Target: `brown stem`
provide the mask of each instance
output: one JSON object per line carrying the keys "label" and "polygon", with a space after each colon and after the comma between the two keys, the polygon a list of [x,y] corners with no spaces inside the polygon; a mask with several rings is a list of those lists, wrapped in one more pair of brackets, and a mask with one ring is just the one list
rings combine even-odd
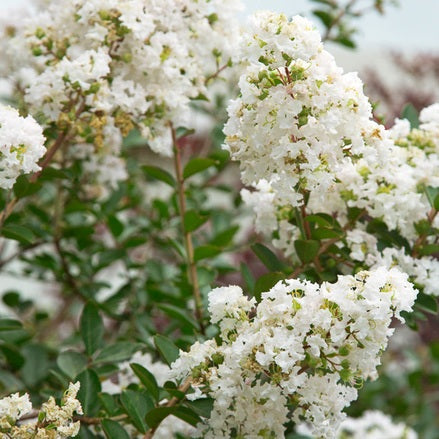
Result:
{"label": "brown stem", "polygon": [[206,78],[205,83],[206,85],[212,80],[218,77],[222,71],[223,71],[227,68],[229,64],[225,64],[217,70],[217,71]]}
{"label": "brown stem", "polygon": [[174,128],[171,123],[170,127],[172,134],[174,154],[174,161],[177,183],[177,188],[179,204],[179,210],[182,226],[186,251],[188,267],[188,274],[193,289],[193,293],[195,301],[195,314],[196,318],[199,323],[201,332],[204,334],[203,314],[202,301],[199,285],[198,278],[194,256],[194,251],[191,233],[187,231],[184,225],[184,221],[186,210],[186,204],[181,154],[180,148],[177,142],[176,133]]}

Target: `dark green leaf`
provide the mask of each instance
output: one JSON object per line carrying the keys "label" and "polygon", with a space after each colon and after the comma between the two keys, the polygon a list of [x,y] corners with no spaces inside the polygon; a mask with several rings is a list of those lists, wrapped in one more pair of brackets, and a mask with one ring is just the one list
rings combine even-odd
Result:
{"label": "dark green leaf", "polygon": [[190,327],[196,330],[199,330],[199,326],[197,322],[190,316],[189,316],[185,310],[180,308],[176,306],[165,304],[159,304],[158,307],[160,309],[168,315],[168,316],[181,322],[185,325]]}
{"label": "dark green leaf", "polygon": [[433,314],[437,314],[438,310],[437,298],[425,294],[420,292],[417,297],[416,301],[416,305],[426,311]]}
{"label": "dark green leaf", "polygon": [[15,224],[9,224],[4,226],[1,230],[1,234],[6,238],[18,241],[25,244],[30,244],[34,241],[34,236],[33,232],[29,229],[23,226]]}
{"label": "dark green leaf", "polygon": [[152,166],[143,166],[142,168],[144,172],[150,176],[163,182],[174,188],[176,187],[176,182],[173,176],[168,172],[160,168]]}
{"label": "dark green leaf", "polygon": [[81,372],[85,369],[87,365],[87,361],[86,357],[79,353],[74,351],[64,351],[58,356],[57,363],[58,367],[71,379],[73,379]]}
{"label": "dark green leaf", "polygon": [[208,245],[204,245],[206,246],[201,246],[195,249],[194,254],[194,260],[197,261],[207,258],[211,258],[216,256],[222,252],[223,251],[219,248],[214,246]]}
{"label": "dark green leaf", "polygon": [[191,232],[196,230],[197,229],[207,221],[208,221],[209,217],[207,216],[203,216],[199,215],[196,211],[192,210],[190,210],[185,213],[184,218],[184,228],[186,232]]}
{"label": "dark green leaf", "polygon": [[411,128],[419,128],[420,123],[419,118],[418,112],[414,106],[410,103],[404,106],[401,114],[401,118],[406,119],[410,122]]}
{"label": "dark green leaf", "polygon": [[212,166],[214,166],[216,162],[214,160],[207,158],[192,158],[186,165],[183,172],[183,177],[186,179],[197,173],[201,172],[207,169]]}
{"label": "dark green leaf", "polygon": [[177,417],[194,426],[196,426],[200,421],[199,416],[192,410],[186,407],[178,406],[173,407],[159,407],[152,410],[147,414],[146,418],[148,425],[152,428],[156,428],[167,416],[172,415]]}
{"label": "dark green leaf", "polygon": [[134,426],[142,433],[145,434],[148,429],[148,427],[145,421],[145,416],[149,410],[151,410],[154,406],[154,402],[144,394],[138,391],[127,390],[122,393],[121,398],[121,402],[125,410],[129,416],[132,421]]}
{"label": "dark green leaf", "polygon": [[102,422],[103,431],[108,439],[130,439],[130,437],[123,427],[117,422],[109,419],[104,419]]}
{"label": "dark green leaf", "polygon": [[44,380],[48,376],[49,368],[49,355],[45,346],[36,344],[28,344],[23,347],[21,353],[25,359],[25,364],[21,369],[22,379],[28,387],[33,387]]}
{"label": "dark green leaf", "polygon": [[214,246],[223,248],[230,244],[230,243],[233,239],[233,238],[239,229],[239,226],[234,226],[217,234],[210,242],[210,244]]}
{"label": "dark green leaf", "polygon": [[333,17],[327,12],[322,10],[316,10],[312,11],[313,15],[319,18],[325,26],[327,28],[329,28],[331,25],[333,21]]}
{"label": "dark green leaf", "polygon": [[285,278],[285,274],[277,272],[272,272],[263,275],[257,279],[254,290],[254,295],[258,303],[261,299],[261,293],[269,291],[276,283]]}
{"label": "dark green leaf", "polygon": [[98,394],[101,390],[101,386],[99,378],[95,371],[91,369],[87,369],[79,374],[76,379],[80,381],[80,389],[78,393],[78,400],[80,401],[85,415],[89,416],[93,416],[98,412],[99,408],[99,401]]}
{"label": "dark green leaf", "polygon": [[427,196],[428,200],[430,204],[434,209],[439,210],[439,188],[435,188],[429,186],[425,188],[425,192]]}
{"label": "dark green leaf", "polygon": [[179,349],[171,340],[166,337],[162,335],[155,335],[154,338],[154,343],[156,347],[168,365],[170,365],[178,358],[179,354]]}
{"label": "dark green leaf", "polygon": [[96,306],[90,303],[88,303],[84,308],[81,316],[80,323],[80,331],[82,339],[86,348],[87,355],[91,355],[98,349],[102,346],[102,344],[104,333],[104,328],[102,319],[100,315]]}
{"label": "dark green leaf", "polygon": [[153,374],[146,369],[142,366],[136,363],[130,364],[130,366],[133,371],[148,391],[157,402],[159,398],[159,388],[156,380]]}
{"label": "dark green leaf", "polygon": [[259,243],[254,244],[250,247],[256,255],[269,270],[275,272],[280,272],[284,270],[285,266],[270,249]]}
{"label": "dark green leaf", "polygon": [[306,264],[307,263],[312,262],[317,255],[319,250],[320,246],[319,242],[314,240],[296,240],[294,244],[298,256],[301,261]]}
{"label": "dark green leaf", "polygon": [[25,362],[25,358],[20,353],[18,349],[14,345],[4,344],[0,344],[0,350],[3,354],[8,364],[12,370],[18,370],[23,366]]}
{"label": "dark green leaf", "polygon": [[246,285],[249,292],[252,293],[254,292],[255,284],[255,280],[253,275],[249,269],[248,266],[243,263],[242,262],[240,267],[241,273]]}
{"label": "dark green leaf", "polygon": [[100,353],[97,356],[94,363],[101,363],[110,362],[115,363],[127,360],[133,356],[135,352],[136,352],[140,349],[140,345],[136,343],[128,342],[124,341],[120,341],[113,344],[109,346],[104,347]]}
{"label": "dark green leaf", "polygon": [[118,237],[122,234],[124,229],[124,224],[115,216],[113,215],[108,217],[108,226],[111,232],[114,237]]}
{"label": "dark green leaf", "polygon": [[192,401],[187,401],[184,403],[200,416],[204,418],[209,418],[213,407],[214,400],[211,398],[204,398]]}

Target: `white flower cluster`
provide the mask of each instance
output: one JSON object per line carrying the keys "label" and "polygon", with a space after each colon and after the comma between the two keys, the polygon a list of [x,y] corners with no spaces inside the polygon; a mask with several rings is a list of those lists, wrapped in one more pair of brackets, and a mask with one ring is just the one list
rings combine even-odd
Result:
{"label": "white flower cluster", "polygon": [[[3,56],[10,60],[15,69],[4,73],[16,81],[25,94],[24,98],[32,113],[44,116],[48,124],[56,123],[59,128],[73,127],[77,134],[76,140],[80,145],[93,144],[92,154],[119,157],[122,137],[136,127],[141,131],[153,150],[161,154],[170,155],[172,151],[172,138],[169,124],[185,126],[191,113],[189,105],[190,101],[206,94],[208,85],[222,67],[228,64],[235,51],[236,33],[235,14],[241,2],[233,0],[51,0],[29,19],[21,20],[23,25],[12,29],[8,26],[5,33],[8,44],[3,45]],[[124,164],[112,158],[95,160],[90,164],[91,170],[103,175],[113,173],[103,185],[125,177],[121,169]],[[90,157],[90,147],[79,153]]]}
{"label": "white flower cluster", "polygon": [[69,387],[62,398],[61,407],[57,405],[54,398],[50,397],[48,401],[42,405],[40,412],[35,414],[35,421],[28,421],[20,424],[20,420],[23,416],[32,414],[32,405],[27,394],[20,397],[18,393],[4,398],[0,400],[0,429],[8,438],[27,439],[35,438],[42,439],[66,439],[71,437],[75,437],[79,433],[80,425],[79,421],[74,422],[73,419],[74,414],[82,414],[82,408],[80,403],[76,398],[80,385],[79,381],[74,384],[70,383]]}
{"label": "white flower cluster", "polygon": [[312,425],[313,433],[319,437],[332,438],[344,416],[341,410],[357,397],[356,387],[368,378],[377,379],[376,367],[380,364],[380,355],[387,345],[388,339],[393,332],[390,326],[393,317],[401,318],[400,311],[410,311],[417,293],[407,280],[407,276],[396,269],[388,270],[382,268],[371,272],[362,271],[355,276],[340,276],[336,283],[320,285],[296,279],[289,279],[278,283],[270,291],[263,293],[259,304],[245,297],[239,287],[234,286],[215,289],[209,295],[209,308],[212,323],[220,325],[220,333],[217,338],[193,345],[188,353],[181,352],[180,356],[172,366],[172,374],[179,379],[192,378],[193,399],[209,396],[214,398],[213,410],[207,426],[200,426],[208,438],[244,437],[249,438],[270,437],[283,438],[290,411],[295,422],[305,421]]}
{"label": "white flower cluster", "polygon": [[[274,237],[274,244],[289,255],[294,253],[294,242],[299,232],[294,221],[295,209],[306,205],[307,214],[323,212],[335,216],[344,227],[348,224],[348,213],[351,208],[361,209],[368,217],[382,220],[390,230],[397,229],[405,238],[414,242],[417,236],[415,223],[427,217],[430,207],[419,183],[437,184],[435,161],[430,166],[421,153],[409,152],[414,157],[407,157],[407,151],[394,143],[391,134],[373,120],[371,106],[363,91],[363,84],[355,73],[343,73],[332,56],[324,49],[317,31],[310,22],[298,15],[289,21],[284,15],[266,12],[254,15],[251,28],[245,37],[242,52],[247,66],[240,80],[241,96],[230,104],[229,120],[225,127],[226,145],[234,159],[240,161],[243,182],[254,188],[253,192],[245,190],[242,198],[255,209],[257,230]],[[435,126],[436,117],[432,108],[425,116],[429,130]],[[430,177],[424,177],[420,170],[425,163]]]}
{"label": "white flower cluster", "polygon": [[[412,129],[408,120],[397,120],[390,132],[396,144],[394,151],[399,154],[400,159],[408,164],[411,170],[411,175],[404,175],[407,179],[412,178],[416,186],[421,189],[429,186],[435,188],[439,187],[439,104],[435,104],[421,111],[420,115],[421,127]],[[347,232],[345,241],[352,260],[360,263],[364,268],[371,268],[379,266],[391,267],[397,265],[410,276],[411,280],[427,294],[438,296],[439,272],[439,261],[433,256],[423,255],[416,252],[408,253],[404,247],[388,247],[380,250],[377,237],[365,230],[360,224],[356,229]],[[435,245],[435,235],[430,235],[416,245],[424,246]],[[431,220],[431,225],[435,228],[439,227],[439,218],[435,215]],[[426,212],[431,208],[427,200],[423,196],[422,201],[425,206],[422,211]],[[411,246],[417,243],[414,238],[408,241]],[[424,218],[426,222],[426,214]]]}
{"label": "white flower cluster", "polygon": [[341,424],[337,439],[417,439],[417,433],[404,424],[393,422],[390,417],[379,411],[366,411],[361,418],[348,418]]}
{"label": "white flower cluster", "polygon": [[46,150],[44,145],[45,139],[42,133],[42,129],[30,115],[25,118],[20,116],[17,110],[11,107],[0,104],[0,188],[9,189],[13,186],[16,180],[19,175],[31,173],[40,170],[38,163],[39,159],[45,154]]}
{"label": "white flower cluster", "polygon": [[[380,411],[375,410],[373,411],[366,411],[360,418],[354,418],[348,417],[342,422],[336,435],[336,439],[417,439],[417,433],[404,424],[393,422],[391,418]],[[312,438],[312,433],[309,427],[305,424],[301,424],[296,427],[296,432],[304,436]]]}

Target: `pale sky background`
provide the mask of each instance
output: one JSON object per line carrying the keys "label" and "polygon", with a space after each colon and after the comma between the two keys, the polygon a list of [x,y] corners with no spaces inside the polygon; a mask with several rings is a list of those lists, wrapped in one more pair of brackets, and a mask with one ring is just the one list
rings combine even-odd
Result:
{"label": "pale sky background", "polygon": [[[439,0],[399,0],[400,4],[399,8],[390,6],[387,14],[383,17],[376,13],[371,13],[359,20],[361,34],[357,39],[360,48],[370,49],[387,48],[414,51],[424,50],[439,51]],[[291,15],[306,12],[311,9],[312,3],[306,0],[243,0],[247,7],[246,14],[261,9],[269,9],[284,12]],[[0,14],[7,13],[7,9],[30,1],[32,0],[0,0]],[[360,4],[368,5],[372,0],[361,0]]]}

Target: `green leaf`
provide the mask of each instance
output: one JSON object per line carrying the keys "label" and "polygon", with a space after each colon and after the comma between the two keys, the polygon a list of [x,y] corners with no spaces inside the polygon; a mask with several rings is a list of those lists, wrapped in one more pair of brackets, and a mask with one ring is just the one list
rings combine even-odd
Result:
{"label": "green leaf", "polygon": [[430,204],[435,210],[439,210],[439,188],[435,188],[429,186],[425,188],[425,192],[427,196],[428,200]]}
{"label": "green leaf", "polygon": [[203,171],[215,165],[216,162],[214,160],[207,158],[192,158],[186,165],[183,172],[183,177],[186,179],[192,176],[193,175]]}
{"label": "green leaf", "polygon": [[130,439],[130,437],[126,431],[118,422],[108,419],[104,419],[101,424],[103,428],[103,430],[105,434],[108,439]]}
{"label": "green leaf", "polygon": [[261,293],[269,291],[276,283],[285,278],[285,274],[277,272],[272,272],[263,275],[257,279],[254,290],[254,295],[258,303],[261,299]]}
{"label": "green leaf", "polygon": [[179,354],[179,349],[171,340],[166,337],[162,335],[155,335],[154,338],[154,343],[157,349],[160,353],[163,358],[169,366],[178,358]]}
{"label": "green leaf", "polygon": [[124,229],[124,225],[116,216],[112,215],[108,217],[108,226],[111,232],[114,237],[118,237],[122,234]]}
{"label": "green leaf", "polygon": [[255,280],[253,275],[248,267],[248,266],[243,263],[241,263],[240,268],[241,273],[244,280],[247,288],[250,293],[254,293],[255,284]]}
{"label": "green leaf", "polygon": [[186,232],[191,232],[196,230],[197,229],[207,221],[208,221],[209,217],[207,216],[202,216],[198,214],[195,210],[190,210],[185,213],[184,218],[184,228]]}
{"label": "green leaf", "polygon": [[159,304],[158,307],[160,309],[172,318],[178,320],[184,324],[198,331],[199,330],[199,326],[195,319],[188,315],[185,310],[180,308],[176,306],[165,304]]}
{"label": "green leaf", "polygon": [[342,36],[338,37],[333,41],[337,42],[346,47],[354,49],[356,46],[355,42],[349,38],[345,36]]}
{"label": "green leaf", "polygon": [[102,319],[100,315],[96,306],[90,303],[88,303],[84,308],[81,316],[80,323],[80,333],[86,349],[87,354],[91,355],[102,346],[102,344],[104,333],[104,327]]}
{"label": "green leaf", "polygon": [[33,232],[29,229],[23,226],[15,224],[9,224],[4,226],[1,230],[1,234],[6,238],[18,241],[25,244],[31,244],[34,240],[34,236]]}
{"label": "green leaf", "polygon": [[333,17],[327,12],[322,10],[316,10],[312,11],[313,15],[319,18],[325,26],[327,28],[329,28],[331,25],[333,21]]}
{"label": "green leaf", "polygon": [[213,407],[214,400],[211,398],[204,398],[192,401],[187,401],[184,403],[200,416],[204,418],[209,418]]}
{"label": "green leaf", "polygon": [[177,139],[178,139],[191,135],[195,133],[195,130],[193,129],[189,129],[185,127],[178,127],[176,130],[176,135]]}
{"label": "green leaf", "polygon": [[200,417],[192,410],[186,407],[180,406],[176,406],[174,407],[161,407],[155,408],[149,412],[146,416],[146,420],[148,424],[151,428],[156,428],[167,416],[171,415],[175,416],[192,425],[195,426],[201,421]]}
{"label": "green leaf", "polygon": [[20,199],[32,195],[37,192],[42,188],[41,184],[37,182],[35,183],[31,183],[26,175],[20,175],[17,179],[13,187],[13,192],[17,199]]}
{"label": "green leaf", "polygon": [[148,175],[165,183],[174,188],[176,187],[176,182],[174,177],[168,172],[160,168],[152,166],[143,166],[142,168],[144,172]]}
{"label": "green leaf", "polygon": [[435,244],[429,244],[422,246],[419,250],[419,254],[422,256],[429,256],[436,253],[439,253],[439,245]]}
{"label": "green leaf", "polygon": [[79,353],[74,351],[64,351],[58,356],[57,360],[57,364],[61,371],[67,375],[70,379],[74,379],[77,375],[85,369],[87,365],[87,361],[86,357]]}
{"label": "green leaf", "polygon": [[8,364],[12,370],[17,370],[21,368],[25,363],[25,359],[14,345],[10,344],[0,344],[0,350],[3,354]]}
{"label": "green leaf", "polygon": [[20,329],[22,328],[22,324],[20,321],[11,319],[0,319],[0,331],[6,331]]}
{"label": "green leaf", "polygon": [[214,246],[223,248],[229,245],[233,239],[235,235],[239,229],[239,226],[235,226],[228,228],[228,229],[218,233],[210,242],[210,244]]}
{"label": "green leaf", "polygon": [[97,356],[94,363],[103,363],[108,362],[115,363],[127,360],[131,358],[141,347],[138,343],[133,343],[124,341],[120,341],[113,344],[109,346],[104,347],[100,353]]}
{"label": "green leaf", "polygon": [[250,247],[256,255],[267,268],[271,271],[276,272],[280,272],[284,270],[285,266],[270,249],[259,243],[254,244]]}
{"label": "green leaf", "polygon": [[296,240],[294,244],[297,254],[300,260],[305,264],[313,261],[316,256],[317,256],[320,246],[319,242],[314,240]]}
{"label": "green leaf", "polygon": [[416,305],[426,311],[432,314],[437,314],[438,310],[438,306],[436,298],[426,294],[419,292],[421,293],[418,293],[416,301]]}
{"label": "green leaf", "polygon": [[219,248],[214,246],[208,245],[204,245],[206,246],[201,246],[195,249],[194,254],[194,261],[198,261],[203,259],[215,257],[223,251]]}
{"label": "green leaf", "polygon": [[410,103],[406,104],[403,109],[401,114],[401,118],[406,119],[410,122],[411,128],[419,128],[420,123],[419,118],[418,112],[414,106]]}
{"label": "green leaf", "polygon": [[21,353],[25,359],[25,363],[21,370],[21,375],[23,380],[28,387],[33,387],[42,382],[48,376],[49,368],[49,357],[47,349],[44,345],[36,344],[27,344],[22,348]]}
{"label": "green leaf", "polygon": [[331,229],[332,228],[320,227],[322,228],[317,228],[311,231],[312,236],[315,240],[319,240],[328,239],[339,238],[343,237],[344,233],[342,231]]}
{"label": "green leaf", "polygon": [[87,369],[79,374],[76,379],[80,381],[80,389],[78,393],[78,400],[80,401],[85,415],[89,416],[93,416],[98,412],[100,405],[99,401],[98,394],[101,390],[101,386],[99,378],[96,372],[92,369]]}
{"label": "green leaf", "polygon": [[136,363],[133,363],[129,365],[133,371],[139,379],[140,381],[145,387],[155,400],[158,401],[159,399],[159,387],[155,378],[154,375],[142,366]]}
{"label": "green leaf", "polygon": [[148,426],[145,421],[145,416],[149,410],[153,409],[154,405],[151,399],[144,394],[138,391],[134,391],[128,389],[122,393],[121,398],[121,402],[124,408],[131,420],[133,424],[141,433],[145,434],[148,429]]}

